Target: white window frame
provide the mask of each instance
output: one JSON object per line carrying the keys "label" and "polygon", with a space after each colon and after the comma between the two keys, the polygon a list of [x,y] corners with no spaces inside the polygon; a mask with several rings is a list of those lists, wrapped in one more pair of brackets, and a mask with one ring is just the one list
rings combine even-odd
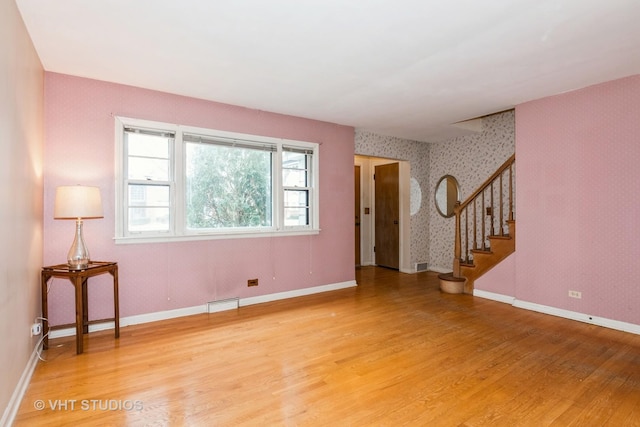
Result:
{"label": "white window frame", "polygon": [[[245,134],[116,116],[115,121],[115,217],[116,243],[142,243],[176,241],[264,237],[273,236],[318,234],[320,230],[319,205],[319,143]],[[273,157],[272,208],[272,225],[268,227],[189,230],[186,227],[185,195],[186,191],[185,166],[185,152],[186,146],[183,137],[184,133],[201,135],[209,137],[272,145],[276,147]],[[124,138],[125,127],[171,132],[175,134],[170,156],[172,175],[170,205],[170,220],[169,231],[158,232],[154,231],[133,233],[127,231],[127,183]],[[311,151],[310,180],[309,194],[310,204],[308,225],[284,226],[284,196],[282,159],[283,145]]]}

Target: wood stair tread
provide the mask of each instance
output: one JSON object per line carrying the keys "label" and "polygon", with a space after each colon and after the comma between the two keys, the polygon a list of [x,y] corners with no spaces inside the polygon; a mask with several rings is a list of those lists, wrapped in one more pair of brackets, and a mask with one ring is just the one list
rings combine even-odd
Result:
{"label": "wood stair tread", "polygon": [[466,281],[466,278],[462,277],[455,277],[452,272],[448,273],[442,273],[438,275],[438,278],[441,279],[451,281],[462,282]]}
{"label": "wood stair tread", "polygon": [[502,235],[490,235],[486,237],[489,239],[490,245],[484,248],[474,249],[470,249],[468,252],[474,256],[466,262],[461,260],[459,265],[460,271],[460,275],[466,277],[467,281],[465,284],[465,293],[473,293],[474,281],[515,251],[515,221],[506,221],[510,223],[510,233]]}
{"label": "wood stair tread", "polygon": [[[513,154],[482,184],[463,202],[458,202],[454,208],[455,220],[455,229],[453,271],[457,277],[466,277],[464,293],[473,294],[474,281],[506,258],[515,251],[516,223],[514,216],[513,194],[513,167],[515,163],[515,154]],[[480,218],[477,217],[477,205],[481,201]],[[494,201],[495,185],[497,185],[498,200]],[[476,248],[479,241],[482,248]],[[491,196],[487,201],[486,193]],[[503,183],[505,177],[509,180]],[[488,200],[489,206],[484,206]]]}
{"label": "wood stair tread", "polygon": [[476,254],[485,254],[489,255],[493,253],[490,249],[471,249],[470,252]]}
{"label": "wood stair tread", "polygon": [[508,234],[504,234],[506,235],[492,235],[488,236],[489,239],[504,240],[511,240],[512,238],[513,237]]}

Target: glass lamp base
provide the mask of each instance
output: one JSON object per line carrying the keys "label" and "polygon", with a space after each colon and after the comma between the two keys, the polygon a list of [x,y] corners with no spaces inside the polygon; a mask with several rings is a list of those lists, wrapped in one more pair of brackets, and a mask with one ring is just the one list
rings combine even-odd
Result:
{"label": "glass lamp base", "polygon": [[77,270],[87,268],[90,262],[90,258],[89,251],[83,239],[83,222],[79,218],[76,222],[76,231],[73,243],[68,253],[67,258],[68,264],[70,269]]}

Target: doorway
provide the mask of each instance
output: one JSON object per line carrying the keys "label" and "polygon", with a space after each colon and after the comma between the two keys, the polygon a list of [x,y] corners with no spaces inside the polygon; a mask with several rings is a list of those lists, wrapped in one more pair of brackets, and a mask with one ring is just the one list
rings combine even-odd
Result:
{"label": "doorway", "polygon": [[[376,243],[376,232],[375,228],[376,214],[376,207],[375,182],[373,178],[377,166],[395,163],[398,167],[398,188],[396,192],[398,196],[399,213],[397,219],[399,223],[395,224],[398,231],[398,250],[399,254],[394,256],[398,261],[398,268],[401,272],[414,273],[415,269],[411,263],[410,243],[411,239],[410,188],[410,165],[408,161],[394,159],[355,155],[354,160],[354,165],[360,168],[359,181],[360,189],[355,191],[355,202],[359,207],[360,237],[356,237],[356,245],[360,244],[360,266],[377,265],[379,258],[374,250]],[[355,177],[356,183],[359,177]]]}
{"label": "doorway", "polygon": [[399,215],[400,211],[399,200],[399,163],[391,163],[382,165],[375,166],[374,180],[375,194],[375,244],[374,248],[376,265],[399,270]]}

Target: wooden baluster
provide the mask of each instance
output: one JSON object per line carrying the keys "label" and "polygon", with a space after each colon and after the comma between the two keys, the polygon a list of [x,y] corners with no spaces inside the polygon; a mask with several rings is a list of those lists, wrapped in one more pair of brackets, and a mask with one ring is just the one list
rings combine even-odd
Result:
{"label": "wooden baluster", "polygon": [[482,210],[481,208],[482,216],[482,221],[481,219],[482,225],[482,250],[486,250],[485,240],[486,238],[486,218],[484,212],[485,214],[485,192],[483,189],[482,194],[482,206],[481,204]]}
{"label": "wooden baluster", "polygon": [[465,263],[469,264],[469,245],[468,226],[468,214],[469,212],[467,207],[466,206],[464,210],[465,212]]}
{"label": "wooden baluster", "polygon": [[454,208],[455,218],[455,241],[453,269],[453,277],[461,277],[461,266],[460,268],[461,258],[461,219],[460,217],[461,213],[460,203],[458,200]]}
{"label": "wooden baluster", "polygon": [[[473,250],[491,250],[487,245],[487,232],[491,232],[490,236],[495,236],[495,218],[496,214],[495,207],[495,185],[499,179],[499,188],[500,194],[499,199],[500,207],[498,224],[500,228],[500,235],[504,236],[509,234],[505,230],[508,221],[512,221],[515,215],[514,208],[514,180],[513,176],[515,164],[515,153],[506,161],[473,193],[468,197],[466,201],[457,203],[455,252],[454,259],[454,276],[460,277],[460,263],[464,262],[473,264]],[[504,213],[504,206],[506,202],[504,196],[504,181],[503,174],[509,169],[509,202],[507,220]],[[462,254],[462,241],[461,216],[464,210],[465,217],[465,246],[464,258]],[[473,230],[471,231],[468,223],[471,213],[468,207],[469,203],[473,203]],[[486,208],[486,191],[491,191],[490,202],[490,207]],[[477,241],[480,236],[478,225],[482,226],[482,246]],[[477,212],[478,208],[481,209],[480,224]],[[490,217],[491,225],[487,226],[486,217]],[[473,232],[473,243],[469,235],[469,232]]]}
{"label": "wooden baluster", "polygon": [[491,205],[490,210],[491,223],[490,230],[490,236],[494,236],[495,234],[494,223],[495,219],[494,216],[494,181],[491,182],[490,191],[491,191],[490,204]]}
{"label": "wooden baluster", "polygon": [[513,188],[512,190],[513,181],[512,174],[513,176],[512,168],[513,162],[509,167],[510,178],[509,179],[509,220],[513,221],[514,218],[513,213]]}
{"label": "wooden baluster", "polygon": [[501,173],[500,176],[500,186],[499,184],[500,192],[500,209],[499,214],[500,214],[499,218],[500,236],[504,236],[503,207],[503,173]]}
{"label": "wooden baluster", "polygon": [[477,249],[478,248],[477,243],[477,223],[476,206],[477,198],[473,198],[473,206],[474,208],[473,213],[474,233],[473,249]]}

